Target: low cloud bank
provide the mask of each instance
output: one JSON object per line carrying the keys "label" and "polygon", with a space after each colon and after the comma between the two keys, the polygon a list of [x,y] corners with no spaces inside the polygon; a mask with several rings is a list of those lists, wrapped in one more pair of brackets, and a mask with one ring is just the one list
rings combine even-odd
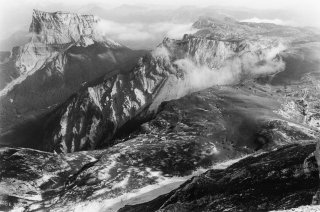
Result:
{"label": "low cloud bank", "polygon": [[168,50],[166,50],[168,49],[162,46],[157,47],[155,50],[152,51],[152,56],[155,58],[162,58],[167,61],[171,60],[170,59],[170,54]]}
{"label": "low cloud bank", "polygon": [[109,36],[113,38],[121,41],[126,40],[140,40],[149,39],[153,36],[151,34],[145,31],[144,30],[144,26],[143,24],[135,23],[125,24],[121,24],[111,21],[106,20],[102,20],[97,23],[96,30],[98,34],[105,36]]}
{"label": "low cloud bank", "polygon": [[149,47],[151,43],[155,47],[159,43],[160,43],[163,37],[167,37],[175,39],[181,39],[184,34],[190,34],[196,32],[196,29],[192,28],[192,24],[190,23],[186,24],[178,23],[162,22],[154,23],[150,25],[146,23],[120,23],[108,20],[102,19],[97,23],[95,30],[97,35],[113,39],[131,47],[133,47],[138,44],[140,47],[142,42],[148,44]]}
{"label": "low cloud bank", "polygon": [[280,45],[275,47],[263,50],[261,54],[251,53],[247,53],[243,55],[226,61],[222,67],[218,69],[211,69],[207,66],[201,66],[197,64],[190,58],[186,58],[175,61],[174,64],[178,66],[180,70],[182,70],[184,74],[184,87],[178,87],[179,93],[188,93],[204,89],[211,87],[215,85],[225,85],[236,84],[245,79],[254,78],[263,75],[267,75],[274,74],[281,71],[285,70],[285,64],[281,58],[276,56],[286,48],[282,45]]}
{"label": "low cloud bank", "polygon": [[180,24],[164,22],[162,22],[160,23],[153,24],[150,28],[150,31],[157,33],[165,33],[166,37],[168,37],[174,39],[180,39],[182,38],[184,34],[192,34],[196,32],[198,30],[192,27],[192,23],[186,24]]}
{"label": "low cloud bank", "polygon": [[285,25],[292,26],[296,26],[296,24],[292,21],[286,21],[279,19],[262,19],[255,17],[248,19],[240,20],[240,22],[245,22],[262,23],[271,23],[279,25]]}

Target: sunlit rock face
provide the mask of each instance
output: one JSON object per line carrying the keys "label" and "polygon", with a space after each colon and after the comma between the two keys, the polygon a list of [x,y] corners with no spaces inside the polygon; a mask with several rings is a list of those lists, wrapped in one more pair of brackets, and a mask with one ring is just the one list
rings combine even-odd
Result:
{"label": "sunlit rock face", "polygon": [[79,89],[86,83],[108,74],[111,76],[117,73],[130,71],[139,58],[146,51],[134,51],[116,42],[95,33],[95,25],[100,20],[91,15],[80,15],[60,12],[52,13],[43,12],[35,10],[32,17],[32,22],[30,28],[30,33],[31,37],[29,42],[23,46],[13,48],[10,58],[3,62],[1,66],[0,94],[1,102],[0,106],[1,112],[1,116],[0,120],[2,133],[6,131],[13,126],[38,117],[39,115],[51,110],[58,104],[64,101],[73,93]]}
{"label": "sunlit rock face", "polygon": [[81,15],[69,13],[62,12],[58,12],[50,13],[34,10],[32,20],[29,31],[30,33],[34,33],[34,36],[32,37],[33,41],[38,41],[45,44],[64,44],[73,43],[78,41],[82,39],[92,39],[94,36],[95,25],[98,21],[98,19],[92,15]]}

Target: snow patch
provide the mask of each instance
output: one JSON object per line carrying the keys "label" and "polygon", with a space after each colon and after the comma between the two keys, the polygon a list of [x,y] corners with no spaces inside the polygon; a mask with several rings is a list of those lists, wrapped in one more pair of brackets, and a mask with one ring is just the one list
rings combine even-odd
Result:
{"label": "snow patch", "polygon": [[130,178],[130,174],[129,174],[123,179],[121,179],[123,180],[117,183],[112,186],[112,189],[119,188],[125,188],[128,183]]}
{"label": "snow patch", "polygon": [[218,163],[214,164],[210,169],[225,169],[237,162],[247,157],[252,156],[250,155],[251,154],[247,155],[234,159],[228,160]]}
{"label": "snow patch", "polygon": [[137,100],[139,101],[140,105],[144,105],[146,102],[145,97],[142,91],[136,88],[134,90],[135,95]]}
{"label": "snow patch", "polygon": [[112,168],[114,168],[117,163],[117,159],[120,155],[119,153],[117,154],[111,155],[110,158],[107,159],[111,161],[111,162],[106,168],[99,171],[98,175],[98,179],[101,180],[106,180],[110,178],[110,173],[109,173]]}
{"label": "snow patch", "polygon": [[60,125],[61,129],[60,127],[60,132],[61,136],[65,136],[67,130],[68,118],[69,110],[69,106],[66,111],[61,118]]}
{"label": "snow patch", "polygon": [[275,210],[269,212],[316,212],[320,211],[320,206],[318,205],[305,205],[307,206],[302,206],[295,208],[293,208],[285,210]]}
{"label": "snow patch", "polygon": [[98,92],[97,91],[96,92],[94,88],[90,87],[89,86],[88,90],[90,98],[92,99],[94,103],[98,106],[101,111],[102,111],[102,107],[99,101],[100,100],[100,96]]}
{"label": "snow patch", "polygon": [[[116,211],[121,208],[125,205],[130,204],[138,204],[144,202],[149,201],[155,198],[160,195],[167,193],[174,189],[179,187],[183,183],[187,180],[196,175],[204,173],[208,169],[199,169],[193,172],[191,175],[183,177],[168,177],[162,176],[161,172],[157,171],[153,171],[149,168],[145,168],[150,177],[154,177],[158,178],[157,183],[140,188],[124,194],[115,198],[108,199],[97,201],[92,201],[84,202],[75,206],[74,211],[81,212],[92,211],[107,212],[111,212]],[[224,169],[231,165],[248,156],[247,154],[246,156],[218,163],[211,167],[213,169]],[[120,182],[115,185],[120,186],[126,185],[127,181],[130,177],[126,177]],[[108,166],[108,167],[112,167],[113,163]],[[108,172],[111,170],[108,168]]]}

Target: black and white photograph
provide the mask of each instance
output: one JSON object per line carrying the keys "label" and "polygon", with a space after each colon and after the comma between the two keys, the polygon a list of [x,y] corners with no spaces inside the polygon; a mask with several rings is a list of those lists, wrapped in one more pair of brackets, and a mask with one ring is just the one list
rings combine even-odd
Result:
{"label": "black and white photograph", "polygon": [[282,212],[320,212],[320,0],[0,0],[0,211],[7,212]]}

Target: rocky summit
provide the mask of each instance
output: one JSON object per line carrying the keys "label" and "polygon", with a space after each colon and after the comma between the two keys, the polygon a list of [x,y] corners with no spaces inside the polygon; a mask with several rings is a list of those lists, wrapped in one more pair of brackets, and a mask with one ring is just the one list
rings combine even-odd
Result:
{"label": "rocky summit", "polygon": [[60,12],[50,13],[34,10],[30,28],[31,38],[26,45],[14,48],[10,54],[1,53],[1,91],[0,210],[36,211],[232,211],[309,210],[316,210],[319,202],[319,152],[320,106],[319,97],[320,33],[313,29],[262,23],[239,22],[235,19],[202,17],[192,25],[193,33],[187,33],[179,39],[166,37],[153,51],[133,50],[107,38],[95,27],[101,20],[94,16]]}
{"label": "rocky summit", "polygon": [[32,39],[40,42],[46,44],[67,44],[82,41],[85,46],[85,42],[90,43],[89,40],[94,38],[94,34],[95,28],[94,26],[99,20],[92,15],[82,15],[60,12],[49,13],[36,10],[34,10],[32,20],[30,27],[29,32],[34,33]]}

